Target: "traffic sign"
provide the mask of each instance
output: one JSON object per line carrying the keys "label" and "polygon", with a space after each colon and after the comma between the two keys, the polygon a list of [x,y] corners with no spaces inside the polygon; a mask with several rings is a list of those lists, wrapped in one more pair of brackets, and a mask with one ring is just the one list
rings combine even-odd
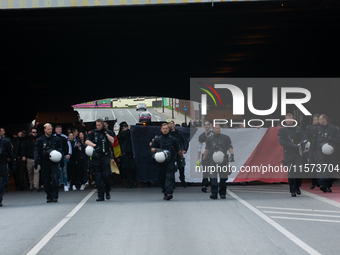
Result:
{"label": "traffic sign", "polygon": [[184,111],[187,111],[187,109],[188,108],[184,107]]}

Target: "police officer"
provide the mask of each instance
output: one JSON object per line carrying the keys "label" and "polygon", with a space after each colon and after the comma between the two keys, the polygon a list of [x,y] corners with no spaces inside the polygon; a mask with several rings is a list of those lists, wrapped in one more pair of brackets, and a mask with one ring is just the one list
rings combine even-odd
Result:
{"label": "police officer", "polygon": [[[214,135],[207,138],[206,144],[206,148],[203,156],[203,160],[207,160],[207,162],[210,162],[210,166],[214,167],[210,173],[211,187],[211,192],[210,199],[218,199],[217,194],[219,193],[221,199],[226,199],[226,181],[228,180],[228,176],[231,172],[227,171],[228,162],[234,162],[233,146],[230,137],[221,133],[221,129],[220,125],[215,125],[213,128]],[[219,173],[220,178],[220,182],[219,191],[218,189],[217,174]],[[228,150],[230,154],[230,159],[228,156]]]}
{"label": "police officer", "polygon": [[11,163],[12,163],[12,170],[15,171],[16,169],[16,164],[14,160],[14,158],[13,149],[11,143],[5,138],[0,135],[0,208],[2,205],[3,196],[6,191],[5,184],[6,184],[7,174],[7,165],[8,163],[7,159],[9,158]]}
{"label": "police officer", "polygon": [[104,201],[104,189],[106,194],[106,198],[108,201],[111,197],[110,195],[112,175],[110,167],[110,160],[113,160],[113,157],[111,153],[112,149],[112,145],[114,142],[114,135],[112,131],[108,130],[104,127],[104,119],[96,119],[96,129],[90,131],[86,140],[85,144],[94,148],[94,152],[92,158],[93,172],[98,192],[98,197],[97,201]]}
{"label": "police officer", "polygon": [[[170,121],[169,126],[170,130],[169,134],[174,137],[178,140],[183,154],[187,154],[186,153],[188,149],[188,142],[181,131],[175,129],[175,124],[173,120]],[[185,181],[185,175],[184,173],[185,169],[185,165],[184,167],[185,162],[183,161],[179,155],[176,155],[175,160],[177,163],[177,164],[179,171],[179,178],[181,182],[183,187],[186,187],[187,185]]]}
{"label": "police officer", "polygon": [[[161,187],[164,192],[164,199],[168,201],[173,198],[173,190],[175,179],[174,171],[175,167],[175,163],[174,165],[176,155],[178,154],[181,159],[183,164],[184,158],[180,146],[178,139],[170,135],[169,134],[169,126],[166,122],[161,125],[161,135],[157,135],[154,139],[151,146],[151,152],[154,153],[155,160],[158,162],[159,170],[159,180]],[[170,154],[163,162],[157,161],[157,153],[164,153],[164,150],[168,151]]]}
{"label": "police officer", "polygon": [[[62,168],[64,163],[62,159],[63,157],[63,152],[62,143],[59,137],[55,136],[52,136],[52,125],[47,122],[44,126],[44,132],[45,134],[38,139],[35,144],[34,161],[35,169],[40,165],[42,169],[42,177],[45,191],[47,195],[47,203],[58,202],[59,186],[59,180],[60,176],[59,163],[60,162]],[[60,154],[57,160],[53,158],[52,153]]]}
{"label": "police officer", "polygon": [[[305,134],[306,138],[310,143],[310,144],[307,163],[310,164],[316,164],[315,154],[317,133],[318,128],[319,124],[319,118],[320,114],[314,114],[313,116],[313,120],[312,125],[308,125],[305,130]],[[312,171],[314,172],[309,172],[312,178],[311,181],[310,189],[314,189],[317,184],[319,187],[319,184],[317,183],[316,172]]]}
{"label": "police officer", "polygon": [[323,192],[332,192],[331,188],[334,181],[331,177],[329,172],[327,171],[324,172],[324,167],[326,167],[326,170],[331,169],[336,167],[335,163],[336,163],[335,153],[334,153],[336,146],[340,144],[340,131],[338,127],[328,123],[328,118],[325,114],[321,114],[319,118],[319,122],[320,124],[317,129],[316,148],[316,156],[317,164],[321,166],[321,171],[317,171],[318,181],[320,188]]}
{"label": "police officer", "polygon": [[[209,121],[206,121],[205,120],[204,125],[205,132],[204,132],[200,135],[198,139],[199,142],[198,147],[198,157],[197,159],[198,165],[202,165],[203,167],[209,165],[209,161],[208,163],[205,159],[204,161],[202,160],[203,156],[206,146],[206,139],[214,134],[211,129],[211,125]],[[203,177],[202,182],[203,188],[202,186],[201,191],[207,193],[208,189],[206,188],[209,186],[209,182],[208,177],[209,173],[207,172],[203,172]]]}
{"label": "police officer", "polygon": [[290,112],[285,117],[285,123],[286,123],[285,127],[281,128],[278,133],[278,137],[280,144],[284,149],[284,163],[290,170],[288,173],[288,179],[290,188],[290,192],[292,197],[296,197],[296,194],[301,195],[300,187],[302,179],[301,176],[303,164],[303,158],[300,154],[299,147],[302,143],[306,143],[307,141],[303,131],[301,128],[295,125],[294,117]]}

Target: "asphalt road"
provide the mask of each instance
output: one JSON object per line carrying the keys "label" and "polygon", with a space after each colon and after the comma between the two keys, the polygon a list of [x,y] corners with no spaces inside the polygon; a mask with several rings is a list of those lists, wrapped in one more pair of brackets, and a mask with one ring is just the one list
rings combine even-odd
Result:
{"label": "asphalt road", "polygon": [[159,187],[150,187],[142,186],[132,189],[127,189],[121,186],[114,186],[111,192],[111,200],[103,202],[96,202],[97,195],[93,189],[81,191],[60,192],[58,203],[46,204],[45,192],[13,191],[5,194],[4,205],[0,210],[0,226],[1,254],[144,254],[195,254],[304,254],[339,254],[340,247],[337,235],[340,231],[340,204],[317,199],[304,190],[302,195],[295,198],[290,197],[287,185],[275,184],[277,185],[250,185],[246,186],[228,185],[227,200],[211,200],[208,193],[202,193],[199,186],[181,187],[176,188],[173,201],[164,201]]}
{"label": "asphalt road", "polygon": [[[141,111],[136,111],[136,109],[130,108],[111,108],[107,109],[101,108],[93,108],[89,109],[76,109],[79,113],[84,122],[89,122],[94,121],[99,118],[103,118],[103,119],[107,118],[108,120],[112,120],[116,118],[118,123],[125,121],[130,125],[135,125],[138,121],[139,123],[139,117],[138,115],[145,111],[139,110]],[[151,108],[146,110],[151,113],[151,120],[154,121],[164,121],[167,119],[162,116],[152,109]]]}

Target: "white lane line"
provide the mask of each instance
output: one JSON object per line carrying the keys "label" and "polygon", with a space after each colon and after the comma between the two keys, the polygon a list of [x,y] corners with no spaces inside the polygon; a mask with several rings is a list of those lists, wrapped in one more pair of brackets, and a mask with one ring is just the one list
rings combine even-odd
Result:
{"label": "white lane line", "polygon": [[258,191],[266,191],[281,192],[289,193],[289,190],[287,189],[288,190],[284,189],[268,189],[248,188],[234,187],[230,186],[230,189],[237,190],[243,190],[247,191],[248,190],[253,191],[251,190]]}
{"label": "white lane line", "polygon": [[137,120],[130,111],[128,108],[127,110],[134,119],[136,122],[137,124],[138,121]]}
{"label": "white lane line", "polygon": [[275,216],[271,216],[271,218],[280,219],[296,220],[311,221],[326,222],[336,223],[340,223],[340,221],[330,220],[317,219],[303,218],[299,218],[285,217]]}
{"label": "white lane line", "polygon": [[325,217],[331,217],[340,218],[340,216],[338,215],[325,215],[315,214],[299,213],[285,212],[269,211],[262,211],[265,213],[276,214],[293,215],[308,216]]}
{"label": "white lane line", "polygon": [[155,116],[153,117],[159,122],[161,121],[159,120],[160,116],[158,115],[154,115],[150,112],[149,112],[151,116]]}
{"label": "white lane line", "polygon": [[237,200],[249,209],[276,229],[297,245],[308,253],[310,254],[317,255],[321,255],[320,253],[311,247],[296,236],[284,228],[276,222],[266,215],[254,207],[244,200],[239,197],[228,189],[228,193],[234,198]]}
{"label": "white lane line", "polygon": [[332,205],[338,208],[340,208],[340,203],[320,196],[309,192],[305,190],[303,190],[303,194],[304,194],[318,200]]}
{"label": "white lane line", "polygon": [[113,116],[113,120],[116,119],[115,115],[113,110],[111,110],[111,112]]}
{"label": "white lane line", "polygon": [[321,210],[313,209],[304,209],[290,208],[274,207],[257,206],[256,206],[257,208],[266,209],[283,210],[287,210],[300,211],[317,212],[335,213],[340,213],[340,211]]}
{"label": "white lane line", "polygon": [[248,186],[250,187],[244,186],[242,186],[230,185],[230,188],[245,189],[249,189],[264,190],[289,190],[288,188],[276,187],[278,188],[272,187],[254,187]]}
{"label": "white lane line", "polygon": [[26,254],[29,255],[34,255],[38,253],[50,240],[71,218],[75,215],[88,200],[96,191],[97,190],[93,189],[74,209],[64,218],[48,233]]}
{"label": "white lane line", "polygon": [[287,194],[287,192],[281,192],[265,191],[249,190],[242,190],[230,189],[233,190],[236,192],[241,192],[256,193],[277,193],[275,194],[279,193],[283,194]]}

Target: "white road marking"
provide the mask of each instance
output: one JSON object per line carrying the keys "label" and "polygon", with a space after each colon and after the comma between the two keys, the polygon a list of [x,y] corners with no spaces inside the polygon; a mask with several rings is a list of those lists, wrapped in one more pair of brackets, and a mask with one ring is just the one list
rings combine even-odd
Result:
{"label": "white road marking", "polygon": [[267,191],[251,190],[244,190],[232,189],[231,187],[231,190],[234,190],[236,192],[244,192],[259,193],[276,193],[287,194],[287,192],[283,192],[275,191],[276,192],[272,191]]}
{"label": "white road marking", "polygon": [[279,188],[277,189],[271,188],[273,189],[267,188],[251,188],[237,187],[229,186],[230,189],[239,190],[248,190],[263,191],[268,191],[283,192],[289,193],[289,190],[287,189],[283,189]]}
{"label": "white road marking", "polygon": [[328,199],[324,197],[322,197],[318,195],[311,193],[305,190],[303,190],[303,194],[304,194],[318,200],[332,205],[338,208],[340,208],[340,203],[333,200]]}
{"label": "white road marking", "polygon": [[308,253],[310,254],[317,255],[321,255],[320,253],[311,247],[296,236],[287,230],[269,217],[254,207],[244,200],[239,197],[231,191],[228,188],[228,193],[234,198],[237,200],[249,209],[276,229],[297,245]]}
{"label": "white road marking", "polygon": [[130,111],[128,108],[127,110],[134,119],[136,122],[136,123],[140,121],[137,121],[137,120]]}
{"label": "white road marking", "polygon": [[315,214],[301,213],[284,212],[272,211],[263,211],[264,213],[277,214],[293,215],[308,216],[325,217],[331,217],[340,218],[340,216],[338,215],[328,215],[322,214],[324,215],[319,214]]}
{"label": "white road marking", "polygon": [[34,255],[38,253],[51,239],[71,218],[75,215],[88,200],[96,191],[97,190],[93,189],[74,209],[64,218],[48,233],[26,254],[29,255]]}
{"label": "white road marking", "polygon": [[271,218],[280,219],[296,220],[311,221],[326,222],[336,223],[340,223],[340,221],[330,220],[317,219],[303,218],[299,218],[285,217],[275,216],[271,216]]}
{"label": "white road marking", "polygon": [[286,210],[300,211],[317,212],[335,213],[340,213],[340,211],[321,210],[313,209],[306,209],[290,208],[274,207],[257,206],[257,208],[269,209]]}
{"label": "white road marking", "polygon": [[113,116],[113,120],[116,119],[115,115],[113,110],[111,110]]}

